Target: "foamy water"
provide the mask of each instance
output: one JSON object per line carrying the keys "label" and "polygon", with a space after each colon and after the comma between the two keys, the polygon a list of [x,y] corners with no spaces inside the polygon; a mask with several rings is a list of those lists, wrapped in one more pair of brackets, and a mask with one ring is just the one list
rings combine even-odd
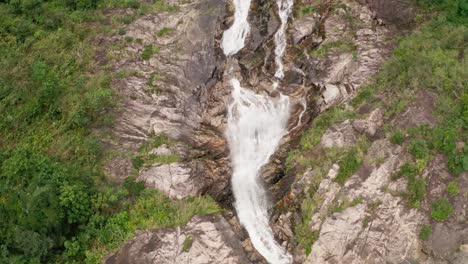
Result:
{"label": "foamy water", "polygon": [[[292,262],[292,258],[285,249],[281,247],[275,239],[272,230],[269,225],[268,202],[266,192],[260,180],[260,171],[263,165],[267,164],[271,156],[276,150],[282,138],[287,132],[287,127],[291,109],[289,97],[281,94],[274,98],[267,95],[260,95],[242,87],[239,80],[233,76],[230,81],[233,88],[232,93],[232,101],[228,107],[228,122],[226,136],[229,144],[233,171],[232,179],[232,185],[235,201],[235,206],[240,223],[247,231],[254,247],[271,264],[287,264]],[[250,1],[244,1],[234,0],[235,12],[235,20],[232,27],[223,33],[222,48],[227,56],[235,54],[244,47],[250,28],[247,21]],[[284,77],[282,59],[286,45],[285,29],[286,29],[287,18],[281,18],[282,23],[275,37],[275,43],[281,47],[276,46],[275,55],[275,60],[278,66],[276,77],[280,79]],[[292,0],[282,3],[278,2],[280,16],[289,16]],[[273,82],[274,89],[278,86],[278,82]]]}

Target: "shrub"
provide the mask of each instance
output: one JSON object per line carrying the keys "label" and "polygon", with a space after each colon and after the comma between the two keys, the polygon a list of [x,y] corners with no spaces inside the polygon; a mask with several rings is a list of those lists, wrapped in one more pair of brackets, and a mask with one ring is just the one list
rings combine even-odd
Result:
{"label": "shrub", "polygon": [[338,163],[340,167],[338,174],[335,180],[337,182],[342,185],[346,182],[346,181],[358,168],[361,165],[362,161],[358,156],[358,152],[356,148],[354,148],[345,154],[345,155]]}
{"label": "shrub", "polygon": [[338,107],[335,107],[325,112],[320,115],[314,120],[311,128],[304,132],[301,138],[300,143],[302,148],[306,150],[310,149],[319,143],[324,132],[330,127],[335,124],[346,120],[347,119],[353,118],[357,115],[352,112],[344,110]]}
{"label": "shrub", "polygon": [[426,225],[422,225],[419,233],[419,237],[420,239],[425,241],[428,240],[432,233],[432,230],[430,226]]}
{"label": "shrub", "polygon": [[428,149],[425,141],[421,139],[417,140],[415,140],[411,141],[408,147],[409,151],[415,158],[419,159],[423,159],[427,158],[429,154],[429,150]]}
{"label": "shrub", "polygon": [[152,44],[148,45],[145,45],[144,48],[143,52],[141,54],[141,58],[144,60],[148,60],[154,55],[156,51]]}
{"label": "shrub", "polygon": [[467,147],[465,147],[463,151],[457,152],[448,156],[448,168],[451,173],[455,175],[458,175],[465,171],[468,171],[468,154]]}
{"label": "shrub", "polygon": [[391,138],[391,142],[394,144],[396,144],[401,145],[404,141],[405,137],[404,139],[404,135],[401,131],[397,131],[394,133],[393,134]]}
{"label": "shrub", "polygon": [[158,37],[162,37],[167,35],[175,31],[175,29],[173,28],[163,27],[163,28],[156,33],[156,34]]}
{"label": "shrub", "polygon": [[183,250],[184,252],[188,252],[190,249],[192,245],[192,237],[190,236],[186,236],[186,237],[183,244]]}
{"label": "shrub", "polygon": [[407,188],[408,192],[408,200],[411,206],[417,207],[419,202],[424,200],[425,199],[426,191],[426,183],[425,179],[420,178],[418,179],[408,179],[408,184]]}
{"label": "shrub", "polygon": [[450,154],[453,153],[456,148],[456,144],[457,132],[455,129],[451,128],[447,128],[443,127],[445,128],[436,128],[433,132],[432,143],[434,147],[437,151],[442,152],[446,154]]}
{"label": "shrub", "polygon": [[453,212],[453,210],[452,206],[449,201],[445,198],[441,198],[433,203],[432,206],[431,217],[435,220],[441,222],[448,218]]}
{"label": "shrub", "polygon": [[405,176],[409,179],[415,179],[418,173],[418,168],[412,163],[408,163],[408,162],[403,165],[398,173],[393,176],[394,179],[397,179],[403,177],[401,176]]}
{"label": "shrub", "polygon": [[459,192],[459,188],[457,182],[453,181],[448,184],[446,189],[449,195],[453,197],[454,196],[456,196]]}

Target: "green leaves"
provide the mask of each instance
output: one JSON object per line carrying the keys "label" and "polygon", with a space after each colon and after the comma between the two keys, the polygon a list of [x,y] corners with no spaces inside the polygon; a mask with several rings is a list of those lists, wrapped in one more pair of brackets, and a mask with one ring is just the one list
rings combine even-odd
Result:
{"label": "green leaves", "polygon": [[66,214],[67,220],[69,224],[78,223],[85,223],[90,216],[92,212],[90,195],[86,191],[84,186],[76,185],[66,185],[61,188],[60,201],[60,205],[63,207]]}
{"label": "green leaves", "polygon": [[453,212],[453,208],[449,201],[445,198],[441,198],[433,203],[432,206],[431,217],[435,220],[441,222],[448,218]]}
{"label": "green leaves", "polygon": [[335,180],[337,182],[341,185],[343,185],[346,181],[358,168],[361,164],[362,160],[359,156],[359,154],[357,148],[353,148],[349,151],[348,151],[342,159],[340,159],[338,163],[340,167],[338,174]]}

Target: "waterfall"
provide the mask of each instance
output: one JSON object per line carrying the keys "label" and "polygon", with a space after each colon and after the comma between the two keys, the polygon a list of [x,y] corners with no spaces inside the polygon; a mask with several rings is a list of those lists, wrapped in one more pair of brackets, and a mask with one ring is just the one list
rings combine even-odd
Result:
{"label": "waterfall", "polygon": [[226,56],[235,54],[244,47],[245,38],[246,38],[250,31],[250,26],[247,20],[249,12],[251,0],[233,0],[234,5],[235,9],[234,16],[234,22],[232,26],[224,32],[221,45],[224,52]]}
{"label": "waterfall", "polygon": [[282,58],[285,52],[287,43],[286,41],[286,37],[285,33],[288,19],[292,9],[293,4],[293,0],[277,0],[278,12],[281,22],[280,28],[279,28],[274,37],[275,43],[275,62],[277,66],[277,71],[276,69],[275,77],[282,79],[284,76],[284,66],[282,60]]}
{"label": "waterfall", "polygon": [[[254,247],[271,264],[288,264],[292,262],[291,256],[276,242],[269,224],[268,204],[266,192],[259,178],[262,166],[268,163],[271,156],[277,148],[282,138],[287,132],[287,127],[290,114],[290,98],[281,94],[276,97],[256,94],[252,91],[241,87],[240,81],[234,75],[230,81],[233,88],[232,93],[232,101],[228,108],[228,122],[226,135],[230,149],[232,168],[233,168],[232,185],[235,201],[235,206],[240,223],[247,231]],[[233,0],[235,11],[235,19],[233,25],[223,33],[222,47],[226,56],[235,55],[243,46],[250,29],[247,19],[251,1]],[[275,59],[278,69],[276,77],[280,79],[284,76],[282,58],[286,47],[286,41],[285,32],[287,20],[292,6],[292,0],[288,0],[284,5],[282,0],[278,0],[279,13],[281,18],[281,25],[275,36],[275,42],[277,46],[275,52]],[[278,85],[277,81],[273,83],[274,89]]]}

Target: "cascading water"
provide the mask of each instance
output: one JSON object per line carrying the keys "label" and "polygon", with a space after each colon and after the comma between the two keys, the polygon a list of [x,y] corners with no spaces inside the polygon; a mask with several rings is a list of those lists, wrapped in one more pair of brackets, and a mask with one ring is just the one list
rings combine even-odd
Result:
{"label": "cascading water", "polygon": [[277,66],[277,71],[276,69],[275,77],[282,79],[284,76],[284,66],[282,60],[284,54],[286,49],[286,37],[285,33],[288,19],[292,9],[293,4],[293,0],[277,0],[278,12],[281,22],[280,28],[276,33],[274,38],[275,42],[275,62]]}
{"label": "cascading water", "polygon": [[[235,206],[240,222],[246,229],[255,248],[271,264],[287,264],[292,262],[292,257],[275,240],[269,224],[268,203],[265,190],[259,179],[259,173],[262,166],[266,164],[278,146],[282,137],[287,133],[287,128],[290,112],[290,98],[281,94],[276,99],[269,96],[256,94],[249,90],[242,88],[239,80],[233,76],[231,83],[233,88],[232,95],[232,102],[228,108],[228,124],[226,134],[230,148],[233,171],[232,180],[232,185],[235,201]],[[244,47],[244,43],[250,29],[247,19],[251,1],[233,0],[235,11],[235,19],[232,27],[224,32],[222,42],[222,47],[226,56],[233,55]],[[277,1],[281,21],[281,25],[275,36],[275,42],[277,46],[275,52],[275,59],[278,69],[275,76],[280,79],[284,77],[282,59],[286,47],[285,28],[292,5],[292,0]],[[274,82],[275,89],[278,84]]]}
{"label": "cascading water", "polygon": [[235,6],[234,21],[233,25],[227,30],[224,32],[222,40],[222,48],[226,56],[235,54],[244,47],[244,42],[246,38],[250,31],[250,26],[247,19],[249,12],[251,0],[233,0],[234,6]]}
{"label": "cascading water", "polygon": [[267,162],[276,149],[281,139],[285,133],[290,109],[288,97],[282,95],[277,98],[271,98],[267,96],[258,95],[247,89],[243,89],[237,79],[232,79],[231,83],[233,87],[232,95],[233,101],[228,110],[228,121],[227,136],[230,148],[233,169],[232,186],[235,199],[235,205],[240,222],[246,229],[254,246],[263,257],[270,263],[290,263],[290,258],[275,240],[269,224],[268,205],[265,191],[258,178],[259,171]]}

